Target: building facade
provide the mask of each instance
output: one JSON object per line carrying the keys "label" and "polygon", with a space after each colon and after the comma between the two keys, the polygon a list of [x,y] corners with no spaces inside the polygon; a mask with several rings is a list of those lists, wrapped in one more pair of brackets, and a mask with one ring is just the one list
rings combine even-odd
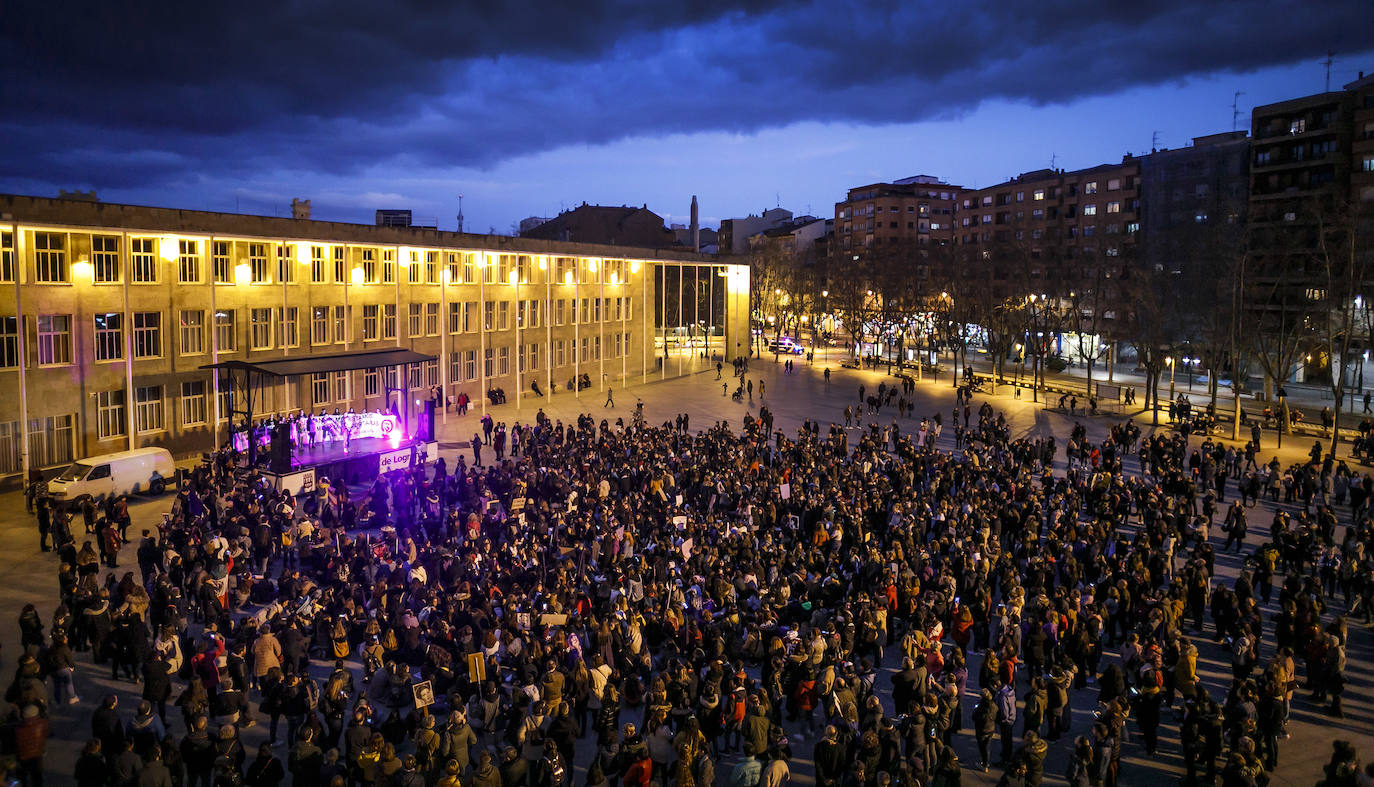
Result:
{"label": "building facade", "polygon": [[1250,142],[1247,131],[1232,131],[1194,138],[1190,147],[1157,151],[1141,157],[1141,245],[1144,263],[1160,271],[1193,275],[1192,281],[1203,279],[1216,272],[1207,270],[1185,270],[1190,262],[1205,265],[1222,252],[1238,253],[1248,211]]}
{"label": "building facade", "polygon": [[1119,163],[1072,171],[1045,169],[1025,173],[1007,182],[961,194],[956,230],[958,247],[956,277],[987,282],[998,299],[1036,294],[1066,295],[1123,269],[1140,228],[1139,161],[1128,155]]}
{"label": "building facade", "polygon": [[706,312],[692,311],[693,319],[711,323],[726,357],[748,337],[748,268],[685,251],[622,248],[448,232],[0,195],[0,391],[13,408],[0,419],[0,477],[60,465],[85,456],[157,444],[182,456],[212,449],[227,440],[234,391],[205,364],[401,347],[433,355],[437,360],[405,368],[343,372],[284,381],[255,391],[255,410],[265,415],[326,408],[371,410],[388,406],[387,388],[403,387],[418,399],[437,388],[450,400],[465,391],[479,411],[489,390],[502,389],[513,407],[529,406],[535,382],[546,395],[565,395],[584,374],[595,391],[686,369],[671,361],[674,329],[656,316],[687,313],[669,306],[659,281],[688,277],[713,290]]}
{"label": "building facade", "polygon": [[886,183],[869,184],[849,190],[845,201],[836,204],[833,228],[835,235],[834,247],[839,254],[854,253],[903,243],[929,247],[947,246],[954,236],[954,213],[962,189],[931,176],[921,175]]}

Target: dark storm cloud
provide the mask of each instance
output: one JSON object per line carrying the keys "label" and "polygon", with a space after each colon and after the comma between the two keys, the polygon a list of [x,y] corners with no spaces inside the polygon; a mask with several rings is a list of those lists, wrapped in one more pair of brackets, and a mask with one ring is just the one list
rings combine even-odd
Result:
{"label": "dark storm cloud", "polygon": [[1050,104],[1224,70],[1243,71],[1368,47],[1369,7],[1366,1],[1183,3],[1021,2],[814,4],[696,2],[652,5],[632,0],[498,4],[303,2],[91,4],[20,1],[0,15],[5,177],[118,187],[285,169],[341,174],[388,161],[413,166],[478,166],[567,144],[597,144],[628,136],[711,130],[746,131],[803,120],[879,123],[906,122],[966,112],[991,97]]}

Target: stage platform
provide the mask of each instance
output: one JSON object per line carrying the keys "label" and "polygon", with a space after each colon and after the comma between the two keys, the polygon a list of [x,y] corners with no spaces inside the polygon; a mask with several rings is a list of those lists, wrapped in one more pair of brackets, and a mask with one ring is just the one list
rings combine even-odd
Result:
{"label": "stage platform", "polygon": [[350,441],[346,451],[343,442],[332,442],[308,446],[298,446],[292,455],[289,470],[278,471],[259,463],[263,476],[272,479],[277,489],[290,491],[297,495],[314,491],[316,478],[327,477],[332,480],[356,483],[390,471],[401,470],[438,458],[438,441],[427,442],[416,440],[393,441],[387,438],[363,438]]}

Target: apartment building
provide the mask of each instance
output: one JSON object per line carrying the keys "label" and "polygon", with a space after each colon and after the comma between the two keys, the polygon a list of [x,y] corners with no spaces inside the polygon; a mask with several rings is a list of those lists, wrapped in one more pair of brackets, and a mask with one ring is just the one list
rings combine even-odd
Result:
{"label": "apartment building", "polygon": [[963,192],[959,197],[954,234],[959,253],[953,255],[956,277],[988,282],[998,298],[1032,294],[1066,294],[1089,283],[1118,275],[1134,246],[1140,226],[1140,163],[1128,154],[1120,164],[1109,164],[1073,171],[1045,169],[1028,172],[995,186]]}
{"label": "apartment building", "polygon": [[838,254],[853,254],[905,243],[925,247],[946,247],[954,237],[954,217],[956,206],[963,189],[927,175],[919,175],[887,183],[876,183],[850,189],[845,201],[835,204],[834,247]]}
{"label": "apartment building", "polygon": [[255,411],[266,415],[306,410],[387,407],[386,391],[400,386],[419,399],[437,387],[449,398],[465,391],[479,411],[487,390],[501,388],[515,407],[531,407],[533,381],[548,395],[565,395],[569,381],[586,374],[594,390],[678,369],[663,361],[675,326],[663,324],[663,315],[678,314],[661,282],[691,279],[714,289],[709,308],[692,318],[710,321],[728,359],[732,347],[748,346],[748,266],[720,264],[713,256],[672,249],[642,249],[460,233],[111,204],[0,194],[0,392],[13,408],[0,419],[0,476],[61,465],[84,456],[156,444],[183,455],[211,449],[227,439],[232,395],[228,381],[202,366],[226,360],[255,360],[401,347],[435,356],[431,362],[291,379],[255,391]]}

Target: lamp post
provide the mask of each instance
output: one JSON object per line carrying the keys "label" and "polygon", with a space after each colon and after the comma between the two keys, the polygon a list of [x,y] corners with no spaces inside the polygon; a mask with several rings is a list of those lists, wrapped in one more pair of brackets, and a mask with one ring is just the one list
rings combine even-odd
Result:
{"label": "lamp post", "polygon": [[1170,388],[1169,401],[1172,403],[1175,399],[1175,366],[1173,356],[1168,356],[1165,360],[1166,365],[1169,367],[1170,373]]}
{"label": "lamp post", "polygon": [[1185,373],[1188,378],[1188,388],[1191,394],[1193,388],[1193,382],[1191,368],[1193,363],[1197,361],[1198,359],[1186,356],[1182,358],[1182,362],[1185,367]]}

